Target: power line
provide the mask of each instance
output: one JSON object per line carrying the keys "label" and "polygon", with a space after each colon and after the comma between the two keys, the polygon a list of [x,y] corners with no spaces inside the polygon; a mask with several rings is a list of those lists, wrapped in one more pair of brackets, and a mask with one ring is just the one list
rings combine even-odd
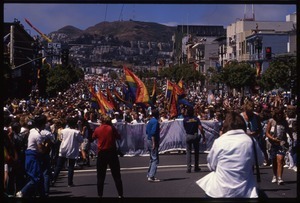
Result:
{"label": "power line", "polygon": [[106,3],[105,15],[104,22],[106,21],[107,12],[108,6]]}
{"label": "power line", "polygon": [[123,3],[121,10],[119,18],[119,21],[123,21],[123,11],[124,5]]}

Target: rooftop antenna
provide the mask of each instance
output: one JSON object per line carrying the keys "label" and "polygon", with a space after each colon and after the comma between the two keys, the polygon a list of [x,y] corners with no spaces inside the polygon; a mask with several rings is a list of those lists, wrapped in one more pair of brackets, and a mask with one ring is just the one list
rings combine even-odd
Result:
{"label": "rooftop antenna", "polygon": [[251,8],[253,9],[252,10],[251,17],[248,17],[247,14],[249,14],[250,11],[247,10],[247,4],[245,4],[244,11],[244,16],[243,20],[246,21],[255,21],[254,7],[253,3]]}
{"label": "rooftop antenna", "polygon": [[188,27],[189,15],[187,13],[187,36],[189,36],[189,28]]}

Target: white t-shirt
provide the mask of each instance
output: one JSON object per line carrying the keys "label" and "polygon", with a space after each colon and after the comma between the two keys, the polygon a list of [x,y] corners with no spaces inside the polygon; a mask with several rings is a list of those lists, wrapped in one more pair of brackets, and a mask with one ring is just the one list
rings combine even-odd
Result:
{"label": "white t-shirt", "polygon": [[61,130],[61,136],[62,140],[59,151],[59,156],[67,158],[75,159],[78,155],[79,153],[79,149],[80,145],[83,141],[83,137],[80,132],[79,130],[68,128],[64,128],[66,129]]}
{"label": "white t-shirt", "polygon": [[30,130],[28,138],[28,144],[27,148],[28,150],[32,150],[37,151],[38,149],[38,144],[41,144],[43,141],[42,136],[39,131],[39,129],[35,128],[34,128]]}

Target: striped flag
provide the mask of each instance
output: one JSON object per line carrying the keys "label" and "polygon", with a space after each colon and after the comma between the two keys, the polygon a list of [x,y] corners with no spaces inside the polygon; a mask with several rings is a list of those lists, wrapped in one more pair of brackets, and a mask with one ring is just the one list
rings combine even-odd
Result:
{"label": "striped flag", "polygon": [[96,95],[95,88],[90,84],[88,87],[89,91],[91,94],[91,102],[92,108],[99,109],[99,107],[98,100]]}
{"label": "striped flag", "polygon": [[167,80],[166,88],[166,92],[165,96],[168,101],[170,101],[172,92],[173,90],[173,83],[171,81]]}
{"label": "striped flag", "polygon": [[151,101],[152,105],[155,105],[156,103],[156,101],[157,97],[156,99],[157,95],[156,89],[157,87],[155,78],[154,81],[151,97]]}
{"label": "striped flag", "polygon": [[171,95],[170,105],[169,107],[170,117],[173,118],[177,117],[178,113],[177,108],[178,103],[178,99],[177,97],[175,88],[174,87]]}
{"label": "striped flag", "polygon": [[149,101],[149,95],[146,87],[144,83],[131,71],[126,67],[124,65],[125,80],[127,83],[131,92],[132,92],[135,99],[135,102],[136,104],[141,103],[148,103]]}
{"label": "striped flag", "polygon": [[107,99],[113,106],[113,108],[115,111],[118,110],[118,105],[114,98],[113,97],[111,92],[107,86],[106,90],[107,94]]}
{"label": "striped flag", "polygon": [[132,108],[132,106],[133,106],[131,102],[124,99],[124,96],[122,99],[122,96],[117,92],[118,91],[114,89],[113,92],[113,93],[118,101],[123,102],[127,107]]}
{"label": "striped flag", "polygon": [[113,111],[114,107],[112,103],[108,101],[101,91],[98,91],[96,94],[98,101],[99,107],[100,105],[100,110],[102,114],[105,114],[111,111]]}
{"label": "striped flag", "polygon": [[185,96],[185,92],[184,92],[183,88],[182,88],[178,85],[175,83],[170,82],[172,81],[167,80],[166,93],[166,97],[169,101],[171,98],[171,94],[174,88],[175,92],[175,93],[178,97],[183,98]]}
{"label": "striped flag", "polygon": [[183,89],[183,82],[182,77],[177,84],[179,87]]}

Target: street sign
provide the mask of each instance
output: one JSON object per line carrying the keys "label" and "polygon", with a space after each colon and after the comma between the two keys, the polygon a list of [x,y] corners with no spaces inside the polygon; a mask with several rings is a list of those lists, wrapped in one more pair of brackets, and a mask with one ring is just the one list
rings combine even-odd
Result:
{"label": "street sign", "polygon": [[52,49],[50,48],[56,49],[60,49],[61,47],[61,43],[48,43],[48,49]]}

